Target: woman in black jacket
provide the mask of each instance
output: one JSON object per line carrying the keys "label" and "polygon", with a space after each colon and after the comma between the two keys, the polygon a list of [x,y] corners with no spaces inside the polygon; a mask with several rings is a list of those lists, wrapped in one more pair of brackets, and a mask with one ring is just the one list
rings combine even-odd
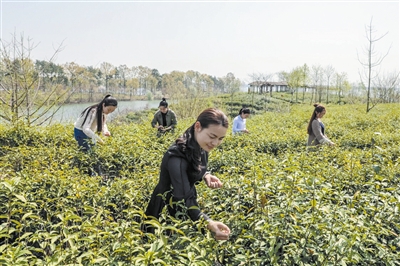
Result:
{"label": "woman in black jacket", "polygon": [[[228,120],[225,114],[221,111],[214,108],[210,108],[203,111],[198,117],[195,123],[185,131],[166,152],[162,160],[159,182],[156,187],[152,195],[145,213],[147,217],[159,218],[161,212],[167,202],[170,215],[175,216],[182,211],[178,203],[183,201],[187,209],[186,214],[194,221],[204,218],[207,222],[207,228],[215,233],[216,240],[225,240],[229,238],[230,228],[221,222],[211,220],[206,214],[199,210],[197,200],[197,194],[195,186],[199,181],[204,180],[207,186],[211,188],[218,188],[222,187],[222,182],[216,177],[207,172],[208,152],[222,143],[223,138],[225,137],[228,126]],[[169,205],[171,198],[174,205]]]}

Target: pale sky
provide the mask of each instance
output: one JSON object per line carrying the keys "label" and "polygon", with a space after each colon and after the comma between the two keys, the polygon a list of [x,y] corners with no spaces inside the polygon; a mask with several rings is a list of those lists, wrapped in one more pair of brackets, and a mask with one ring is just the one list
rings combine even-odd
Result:
{"label": "pale sky", "polygon": [[365,48],[368,43],[365,31],[371,20],[377,37],[387,34],[383,39],[376,43],[376,53],[384,55],[390,47],[389,53],[381,65],[381,73],[391,73],[399,71],[399,1],[185,1],[36,1],[0,0],[1,14],[1,40],[10,41],[13,33],[22,34],[38,45],[32,52],[32,59],[49,60],[55,49],[63,42],[64,50],[58,54],[55,64],[74,62],[80,65],[99,67],[103,61],[114,65],[141,66],[158,69],[161,74],[176,70],[181,71],[193,70],[205,74],[221,77],[230,72],[245,82],[251,82],[249,75],[256,73],[271,74],[283,71],[289,72],[294,68],[305,64],[325,67],[330,65],[339,73],[346,72],[350,81],[355,82],[359,81],[358,72],[362,69],[357,57],[357,51],[362,59],[366,59]]}

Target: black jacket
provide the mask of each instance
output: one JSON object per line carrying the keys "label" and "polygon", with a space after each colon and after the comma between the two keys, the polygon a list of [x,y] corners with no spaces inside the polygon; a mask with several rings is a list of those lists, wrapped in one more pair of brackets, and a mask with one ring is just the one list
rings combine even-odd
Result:
{"label": "black jacket", "polygon": [[[172,197],[172,202],[184,201],[186,207],[188,208],[187,213],[192,220],[195,221],[202,217],[208,220],[208,216],[200,211],[197,200],[197,194],[195,185],[201,181],[206,172],[208,160],[208,152],[204,151],[201,152],[201,168],[200,172],[196,172],[184,153],[180,150],[176,144],[173,144],[164,155],[162,160],[159,181],[152,195],[148,206],[145,213],[147,216],[151,216],[158,218],[164,206],[168,203],[168,208],[170,215],[175,216],[178,211],[183,211],[175,204],[170,205]],[[194,206],[197,208],[189,208]]]}

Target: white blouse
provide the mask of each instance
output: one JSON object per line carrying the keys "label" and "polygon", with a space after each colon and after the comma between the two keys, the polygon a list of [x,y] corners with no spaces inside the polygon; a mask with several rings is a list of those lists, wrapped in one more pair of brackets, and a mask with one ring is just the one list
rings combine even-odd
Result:
{"label": "white blouse", "polygon": [[[92,108],[82,115],[78,117],[77,121],[74,123],[74,127],[78,129],[83,131],[89,138],[92,138],[93,142],[99,141],[103,141],[102,140],[99,135],[94,132],[97,132],[97,118],[96,114],[97,112],[96,108]],[[106,123],[106,119],[107,115],[103,114],[104,118],[103,125],[102,133],[103,135],[108,132],[109,132]],[[89,113],[85,122],[82,126],[82,124],[86,116],[87,112],[89,112]]]}

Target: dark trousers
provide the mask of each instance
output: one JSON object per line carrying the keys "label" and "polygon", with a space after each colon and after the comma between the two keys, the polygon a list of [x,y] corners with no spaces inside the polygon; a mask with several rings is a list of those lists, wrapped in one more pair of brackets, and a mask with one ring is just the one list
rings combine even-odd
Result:
{"label": "dark trousers", "polygon": [[90,171],[90,175],[94,176],[95,175],[103,175],[103,172],[100,163],[97,158],[92,149],[94,145],[91,143],[91,139],[81,130],[74,128],[74,137],[78,143],[80,150],[84,152],[85,153],[90,153],[90,156],[94,158],[95,162],[93,162],[93,166],[94,167],[90,166],[93,170]]}
{"label": "dark trousers", "polygon": [[78,143],[78,144],[82,151],[86,152],[90,150],[91,150],[90,139],[83,131],[76,128],[74,128],[74,136]]}

